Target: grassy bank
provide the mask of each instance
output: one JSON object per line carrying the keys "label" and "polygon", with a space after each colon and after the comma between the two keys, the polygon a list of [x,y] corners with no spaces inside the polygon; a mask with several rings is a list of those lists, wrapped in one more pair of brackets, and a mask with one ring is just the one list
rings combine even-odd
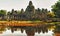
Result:
{"label": "grassy bank", "polygon": [[[49,24],[49,22],[37,21],[0,21],[0,25],[2,23],[6,24],[11,23],[13,23],[16,24],[14,23],[19,24],[30,24],[28,23],[33,24]],[[50,22],[50,24],[60,24],[60,22]]]}

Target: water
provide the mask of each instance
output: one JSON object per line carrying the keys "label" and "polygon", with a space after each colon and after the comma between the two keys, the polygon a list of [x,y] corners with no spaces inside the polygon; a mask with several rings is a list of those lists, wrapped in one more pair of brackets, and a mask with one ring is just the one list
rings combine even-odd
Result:
{"label": "water", "polygon": [[50,29],[43,27],[45,28],[41,27],[43,28],[39,27],[6,27],[0,26],[0,36],[53,36],[54,32],[51,31],[53,30],[48,30]]}
{"label": "water", "polygon": [[[27,36],[27,33],[26,35],[25,30],[22,34],[21,31],[16,31],[13,33],[11,33],[11,30],[8,30],[4,32],[2,33],[4,34],[0,34],[0,36]],[[34,36],[54,36],[52,35],[53,33],[54,32],[50,31],[47,33],[43,33],[41,32],[40,34],[36,33],[35,34]]]}

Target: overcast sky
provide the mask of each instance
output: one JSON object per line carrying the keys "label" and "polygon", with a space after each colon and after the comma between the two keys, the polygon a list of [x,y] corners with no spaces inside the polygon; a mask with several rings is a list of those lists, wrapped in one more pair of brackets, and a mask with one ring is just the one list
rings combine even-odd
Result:
{"label": "overcast sky", "polygon": [[[18,10],[19,8],[19,10],[23,9],[21,8],[26,9],[27,6],[30,0],[4,0],[0,0],[0,9],[4,9],[9,11],[9,10],[13,9]],[[50,10],[51,9],[51,5],[55,4],[57,0],[31,0],[32,1],[34,6],[35,6],[36,10],[38,8],[46,8]]]}

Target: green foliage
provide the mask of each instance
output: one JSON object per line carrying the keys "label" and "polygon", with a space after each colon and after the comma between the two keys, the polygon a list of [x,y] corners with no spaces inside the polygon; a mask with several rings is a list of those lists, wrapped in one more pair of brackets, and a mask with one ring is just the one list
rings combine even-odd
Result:
{"label": "green foliage", "polygon": [[6,15],[6,10],[0,10],[0,14]]}
{"label": "green foliage", "polygon": [[55,17],[55,16],[54,12],[48,12],[47,15],[51,18]]}
{"label": "green foliage", "polygon": [[52,11],[54,11],[56,16],[56,17],[60,18],[60,0],[58,2],[57,0],[57,4],[56,2],[52,7]]}

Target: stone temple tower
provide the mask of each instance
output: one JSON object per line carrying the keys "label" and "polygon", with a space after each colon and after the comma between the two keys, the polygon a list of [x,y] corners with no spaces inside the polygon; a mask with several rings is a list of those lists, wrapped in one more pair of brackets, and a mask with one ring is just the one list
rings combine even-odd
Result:
{"label": "stone temple tower", "polygon": [[35,7],[33,5],[32,1],[29,1],[29,3],[25,11],[25,14],[27,14],[26,17],[31,20],[32,16],[34,16],[35,12]]}
{"label": "stone temple tower", "polygon": [[35,12],[34,9],[35,11],[35,9],[33,5],[32,1],[29,1],[29,4],[26,9],[26,12],[32,12],[30,13]]}

